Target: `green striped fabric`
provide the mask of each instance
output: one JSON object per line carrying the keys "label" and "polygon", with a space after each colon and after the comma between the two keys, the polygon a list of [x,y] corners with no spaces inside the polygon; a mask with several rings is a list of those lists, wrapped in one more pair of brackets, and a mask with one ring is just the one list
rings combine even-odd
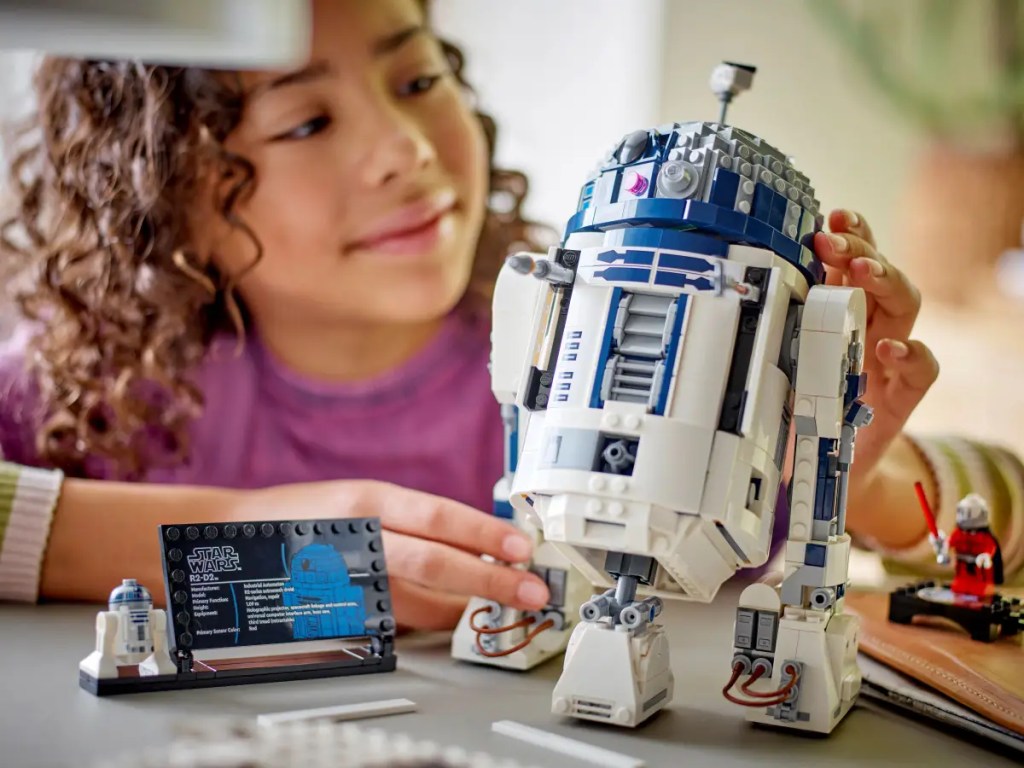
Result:
{"label": "green striped fabric", "polygon": [[61,472],[21,466],[0,460],[0,600],[31,602],[38,600],[41,568],[46,549],[53,514],[58,498],[63,477]]}
{"label": "green striped fabric", "polygon": [[[1006,585],[1024,586],[1024,465],[1014,453],[1002,447],[954,436],[914,436],[913,441],[931,468],[937,485],[939,498],[936,516],[940,529],[949,534],[955,526],[955,512],[958,501],[973,491],[984,497],[989,505],[991,530],[1001,545]],[[917,546],[900,553],[889,553],[884,562],[891,572],[905,574],[947,574],[949,569],[935,564],[933,550],[927,546]]]}
{"label": "green striped fabric", "polygon": [[19,466],[6,462],[0,462],[0,552],[3,546],[14,505],[20,471]]}

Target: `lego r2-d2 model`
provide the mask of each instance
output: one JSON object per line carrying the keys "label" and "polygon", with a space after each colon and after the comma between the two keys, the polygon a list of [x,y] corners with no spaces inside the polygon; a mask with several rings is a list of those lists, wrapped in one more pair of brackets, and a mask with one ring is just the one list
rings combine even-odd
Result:
{"label": "lego r2-d2 model", "polygon": [[124,579],[121,585],[115,588],[109,597],[108,610],[97,614],[95,651],[80,662],[80,671],[98,679],[119,677],[119,668],[137,666],[139,676],[174,674],[177,670],[167,649],[166,612],[160,609],[154,609],[149,591],[134,579]]}
{"label": "lego r2-d2 model", "polygon": [[723,693],[746,708],[749,721],[828,733],[849,710],[861,686],[856,662],[858,621],[843,611],[850,545],[845,529],[846,486],[856,430],[870,421],[870,410],[859,401],[866,379],[861,370],[866,314],[862,290],[823,285],[823,268],[809,247],[822,222],[813,189],[782,153],[752,134],[718,123],[694,122],[636,131],[619,141],[585,184],[561,245],[546,256],[521,254],[510,257],[499,278],[494,301],[492,380],[500,402],[518,407],[524,439],[509,498],[517,514],[534,521],[548,543],[603,592],[584,603],[567,647],[563,672],[553,693],[553,712],[633,727],[671,702],[674,685],[667,639],[657,620],[665,597],[709,602],[735,571],[767,562],[791,423],[795,437],[784,574],[745,588],[737,613],[731,678]]}

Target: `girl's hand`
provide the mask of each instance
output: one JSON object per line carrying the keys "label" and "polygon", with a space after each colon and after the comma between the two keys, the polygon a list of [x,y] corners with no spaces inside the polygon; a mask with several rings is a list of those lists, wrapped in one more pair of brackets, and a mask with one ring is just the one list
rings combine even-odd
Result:
{"label": "girl's hand", "polygon": [[818,232],[814,239],[814,251],[826,266],[826,283],[830,285],[846,285],[863,288],[867,301],[867,336],[864,348],[864,371],[869,375],[864,401],[874,409],[874,419],[869,426],[859,431],[856,442],[856,457],[851,470],[851,499],[859,494],[887,448],[900,433],[909,416],[936,379],[939,371],[938,363],[926,345],[910,338],[921,304],[920,293],[904,274],[879,253],[870,227],[864,219],[851,211],[837,210],[829,215],[828,226],[832,233]]}
{"label": "girl's hand", "polygon": [[337,517],[380,517],[384,531],[383,537],[394,615],[400,627],[429,630],[454,628],[471,596],[477,596],[525,610],[538,610],[549,601],[549,592],[541,578],[520,568],[485,562],[479,555],[488,555],[503,562],[524,563],[532,556],[532,544],[525,534],[506,521],[451,500],[387,483],[361,480],[288,485],[245,493],[231,515],[236,519],[326,518]]}

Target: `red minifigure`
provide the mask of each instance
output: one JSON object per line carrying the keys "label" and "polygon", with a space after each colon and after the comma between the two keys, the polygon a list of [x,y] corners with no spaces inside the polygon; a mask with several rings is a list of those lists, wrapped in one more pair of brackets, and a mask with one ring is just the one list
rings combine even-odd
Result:
{"label": "red minifigure", "polygon": [[956,529],[948,538],[938,528],[921,483],[915,483],[915,489],[930,532],[929,537],[940,565],[949,563],[951,550],[955,559],[955,578],[950,585],[937,585],[932,580],[902,587],[890,593],[889,620],[899,624],[910,624],[918,616],[940,616],[956,622],[976,641],[992,642],[1001,637],[1011,637],[1024,633],[1024,606],[1018,598],[1005,598],[995,593],[995,586],[1003,583],[1003,565],[999,545],[989,528],[989,511],[986,501],[978,494],[971,494],[960,500],[956,510]]}
{"label": "red minifigure", "polygon": [[935,526],[934,518],[925,498],[920,484],[916,484],[916,489],[928,522],[930,533],[929,537],[936,552],[938,562],[943,565],[950,561],[950,549],[955,553],[954,579],[950,587],[955,594],[988,597],[995,593],[995,585],[1003,583],[1003,568],[999,543],[989,529],[989,511],[986,500],[977,494],[970,494],[962,499],[957,506],[956,517],[956,529],[947,539]]}
{"label": "red minifigure", "polygon": [[995,591],[995,585],[1003,583],[1002,562],[999,544],[989,529],[989,511],[986,501],[978,494],[970,494],[959,502],[957,509],[957,528],[949,537],[944,548],[947,561],[950,548],[955,554],[955,575],[951,587],[955,593],[976,595],[980,597],[992,595]]}

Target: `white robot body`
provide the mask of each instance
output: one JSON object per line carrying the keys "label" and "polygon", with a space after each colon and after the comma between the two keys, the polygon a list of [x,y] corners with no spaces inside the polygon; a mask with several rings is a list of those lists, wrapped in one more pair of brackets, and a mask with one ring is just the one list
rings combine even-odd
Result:
{"label": "white robot body", "polygon": [[520,433],[514,442],[516,466],[505,467],[516,517],[537,524],[549,544],[601,591],[582,604],[552,701],[553,712],[633,727],[670,703],[674,687],[664,630],[655,623],[665,597],[709,601],[735,571],[768,561],[789,436],[795,433],[784,571],[774,583],[758,583],[743,591],[734,628],[732,677],[722,692],[754,721],[827,734],[847,712],[859,691],[856,619],[843,613],[850,545],[845,529],[846,486],[856,430],[870,421],[871,411],[858,401],[866,382],[861,370],[867,307],[862,290],[824,285],[824,270],[808,246],[822,224],[813,190],[783,154],[750,134],[716,123],[686,123],[633,132],[618,142],[583,186],[577,211],[568,223],[562,245],[546,254],[512,255],[496,283],[492,340],[492,386],[506,413],[518,411]]}
{"label": "white robot body", "polygon": [[[533,412],[512,490],[512,505],[540,516],[547,540],[555,543],[594,585],[612,585],[603,563],[608,550],[656,557],[659,579],[647,593],[709,602],[737,568],[763,565],[769,553],[776,498],[791,416],[790,380],[777,365],[791,305],[805,299],[809,288],[797,269],[768,250],[732,245],[726,260],[687,252],[603,245],[617,239],[614,232],[571,235],[566,246],[580,250],[580,262],[563,333],[563,351],[555,366],[553,394],[545,410]],[[763,305],[750,348],[742,391],[755,394],[744,406],[739,435],[721,430],[719,424],[741,320],[745,272],[751,265],[765,270],[767,289],[757,300]],[[639,450],[621,474],[609,473],[600,453],[619,439]],[[653,264],[642,275],[647,281],[615,282],[603,276],[625,256]],[[533,322],[538,335],[549,325],[550,305],[541,305]],[[503,282],[523,279],[509,268],[500,276],[496,302],[504,299]],[[697,284],[675,287],[655,283],[677,276]],[[648,352],[657,347],[660,358],[629,355],[632,349]],[[703,270],[695,272],[660,266],[663,262]]]}

